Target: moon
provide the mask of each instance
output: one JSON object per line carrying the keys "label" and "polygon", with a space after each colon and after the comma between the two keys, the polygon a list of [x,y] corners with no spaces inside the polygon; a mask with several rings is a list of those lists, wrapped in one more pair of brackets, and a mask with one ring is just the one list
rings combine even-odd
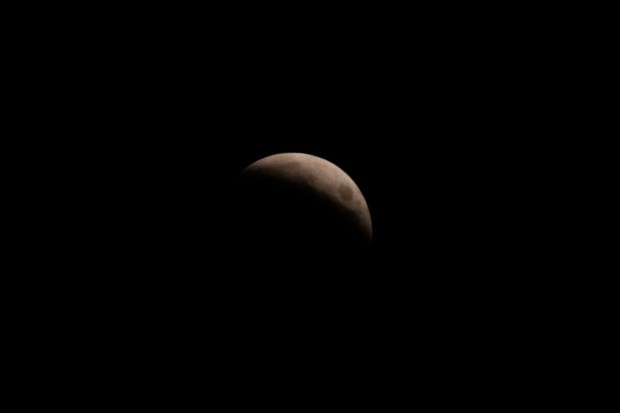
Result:
{"label": "moon", "polygon": [[351,177],[335,164],[316,156],[302,153],[279,153],[261,159],[246,167],[241,173],[239,179],[239,222],[243,233],[242,238],[251,245],[261,245],[263,250],[273,248],[278,250],[297,251],[303,250],[310,255],[317,251],[341,251],[349,248],[368,247],[372,241],[373,229],[369,207],[361,191]]}

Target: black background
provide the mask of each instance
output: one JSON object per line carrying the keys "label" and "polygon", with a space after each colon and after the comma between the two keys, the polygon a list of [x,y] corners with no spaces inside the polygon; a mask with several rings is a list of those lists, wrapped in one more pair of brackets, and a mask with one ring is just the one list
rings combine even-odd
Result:
{"label": "black background", "polygon": [[[549,327],[543,307],[555,285],[551,262],[542,260],[553,248],[550,234],[557,211],[546,202],[555,189],[555,173],[549,159],[557,155],[553,137],[553,72],[545,67],[546,44],[525,42],[505,16],[494,20],[463,18],[458,11],[419,11],[415,14],[363,17],[340,13],[332,18],[257,19],[250,13],[191,20],[153,19],[141,14],[115,26],[102,25],[87,37],[80,28],[69,30],[66,41],[51,41],[40,61],[48,68],[38,104],[51,109],[39,125],[54,134],[41,151],[58,173],[41,178],[52,188],[45,194],[46,239],[40,243],[51,245],[48,264],[61,272],[46,284],[64,293],[55,305],[67,307],[67,329],[81,336],[79,348],[92,361],[95,353],[115,371],[133,371],[134,377],[175,375],[188,383],[208,369],[222,390],[257,388],[268,372],[284,377],[318,377],[321,383],[343,380],[377,389],[385,379],[394,392],[404,383],[395,378],[404,372],[430,391],[461,389],[477,373],[487,379],[525,368]],[[274,262],[273,272],[256,272],[237,247],[239,240],[231,236],[235,183],[240,170],[264,156],[288,151],[314,154],[337,164],[355,180],[368,201],[375,233],[371,252],[347,268],[326,266],[309,293],[290,281],[304,273],[304,263]]]}

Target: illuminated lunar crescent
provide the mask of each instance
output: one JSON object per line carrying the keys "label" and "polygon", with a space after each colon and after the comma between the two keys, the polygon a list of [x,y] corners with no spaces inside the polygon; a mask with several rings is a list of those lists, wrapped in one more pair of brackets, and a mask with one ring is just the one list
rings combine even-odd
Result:
{"label": "illuminated lunar crescent", "polygon": [[247,216],[254,231],[273,234],[277,231],[279,237],[289,237],[290,242],[298,242],[307,238],[315,242],[324,242],[334,246],[338,244],[346,248],[348,243],[360,242],[369,245],[373,235],[372,221],[367,203],[361,191],[351,177],[336,165],[326,160],[312,155],[300,153],[282,153],[266,157],[253,163],[243,170],[240,179],[241,192],[245,195],[243,202]]}

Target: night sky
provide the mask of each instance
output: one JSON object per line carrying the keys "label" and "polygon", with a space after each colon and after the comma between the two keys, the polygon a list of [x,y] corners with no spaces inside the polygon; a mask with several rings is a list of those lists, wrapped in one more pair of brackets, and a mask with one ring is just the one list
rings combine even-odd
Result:
{"label": "night sky", "polygon": [[[555,189],[549,162],[556,147],[546,139],[551,127],[539,121],[548,113],[546,89],[538,89],[540,72],[534,71],[510,31],[500,34],[501,20],[481,28],[455,12],[426,18],[420,10],[416,19],[370,21],[343,14],[322,25],[290,19],[276,27],[248,16],[212,25],[197,21],[163,27],[160,23],[143,21],[156,27],[118,36],[82,39],[79,64],[60,71],[72,83],[55,82],[56,93],[64,95],[69,103],[49,102],[61,110],[45,124],[63,137],[53,144],[67,162],[57,162],[63,176],[47,199],[60,210],[54,224],[63,230],[62,252],[54,257],[68,272],[59,281],[68,295],[81,302],[82,326],[107,333],[107,340],[132,342],[132,357],[121,351],[119,360],[140,359],[146,368],[175,371],[172,352],[185,364],[208,370],[209,357],[222,375],[220,387],[242,370],[258,381],[265,368],[292,375],[312,370],[327,382],[332,369],[370,383],[400,366],[431,390],[441,393],[446,375],[464,381],[469,370],[484,369],[491,376],[526,361],[527,336],[515,332],[546,327],[535,314],[556,281],[537,261],[549,251],[554,211],[545,201]],[[348,265],[331,266],[308,253],[316,279],[310,277],[304,262],[277,261],[273,272],[257,272],[232,232],[236,180],[241,170],[259,158],[282,152],[304,152],[330,160],[350,175],[365,195],[375,228],[371,251]],[[153,354],[168,354],[158,367],[147,367]],[[55,51],[49,61],[63,61],[61,52]]]}

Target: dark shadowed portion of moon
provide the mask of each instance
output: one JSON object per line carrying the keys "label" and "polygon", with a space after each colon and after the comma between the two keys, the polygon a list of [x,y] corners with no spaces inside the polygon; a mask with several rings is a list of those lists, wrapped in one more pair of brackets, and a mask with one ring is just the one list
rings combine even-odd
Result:
{"label": "dark shadowed portion of moon", "polygon": [[236,240],[240,256],[266,263],[270,262],[280,267],[286,262],[311,266],[319,262],[324,265],[334,262],[346,266],[349,259],[352,269],[357,258],[368,250],[372,237],[372,224],[368,207],[365,199],[355,182],[341,169],[329,161],[310,155],[298,153],[283,153],[264,158],[248,166],[240,175],[236,203]]}

